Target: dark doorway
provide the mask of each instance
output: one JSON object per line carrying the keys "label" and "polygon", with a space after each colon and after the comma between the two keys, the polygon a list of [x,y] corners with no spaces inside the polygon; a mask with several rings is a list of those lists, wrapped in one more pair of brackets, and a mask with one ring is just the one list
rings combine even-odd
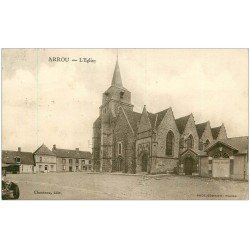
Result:
{"label": "dark doorway", "polygon": [[148,155],[147,154],[143,154],[142,159],[142,172],[147,172],[148,159]]}
{"label": "dark doorway", "polygon": [[72,166],[69,166],[69,171],[72,172]]}
{"label": "dark doorway", "polygon": [[192,158],[186,158],[185,160],[184,167],[185,175],[192,175],[193,171],[193,166],[194,162]]}

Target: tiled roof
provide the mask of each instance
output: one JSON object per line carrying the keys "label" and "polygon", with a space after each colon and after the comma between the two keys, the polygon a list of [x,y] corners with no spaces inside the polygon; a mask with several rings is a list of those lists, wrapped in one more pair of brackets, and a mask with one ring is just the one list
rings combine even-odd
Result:
{"label": "tiled roof", "polygon": [[204,122],[204,123],[197,124],[196,127],[199,138],[201,138],[205,130],[206,126],[208,122]]}
{"label": "tiled roof", "polygon": [[186,126],[186,125],[191,114],[183,117],[179,117],[181,118],[176,119],[176,124],[178,129],[181,135],[184,131]]}
{"label": "tiled roof", "polygon": [[30,152],[23,152],[15,151],[3,150],[2,153],[2,163],[7,164],[12,164],[16,163],[15,157],[20,157],[21,161],[21,164],[34,165],[34,158],[32,153]]}
{"label": "tiled roof", "polygon": [[237,137],[222,139],[217,140],[208,145],[208,147],[204,150],[207,151],[214,146],[216,145],[214,144],[220,143],[220,142],[238,151],[237,153],[247,153],[248,151],[248,136],[245,136],[241,137]]}
{"label": "tiled roof", "polygon": [[82,151],[78,150],[80,151],[75,150],[63,149],[55,148],[57,149],[52,149],[53,153],[57,156],[56,157],[64,158],[68,158],[83,159],[91,159],[92,157],[91,153],[88,151]]}
{"label": "tiled roof", "polygon": [[33,153],[39,155],[44,155],[55,156],[55,154],[47,147],[43,144]]}
{"label": "tiled roof", "polygon": [[211,132],[212,132],[213,139],[217,139],[218,136],[221,128],[221,126],[217,127],[211,128]]}
{"label": "tiled roof", "polygon": [[124,109],[124,111],[132,128],[135,133],[137,132],[137,125],[140,120],[141,117],[141,113],[134,112],[134,111],[126,109]]}

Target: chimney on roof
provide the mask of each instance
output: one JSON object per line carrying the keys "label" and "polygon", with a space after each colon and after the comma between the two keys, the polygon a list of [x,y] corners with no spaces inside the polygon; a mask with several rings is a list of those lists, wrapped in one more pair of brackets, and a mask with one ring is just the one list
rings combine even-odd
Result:
{"label": "chimney on roof", "polygon": [[56,150],[56,145],[54,144],[53,146],[53,150]]}
{"label": "chimney on roof", "polygon": [[79,152],[79,148],[76,148],[76,152],[78,153]]}
{"label": "chimney on roof", "polygon": [[21,152],[21,147],[18,147],[18,152]]}

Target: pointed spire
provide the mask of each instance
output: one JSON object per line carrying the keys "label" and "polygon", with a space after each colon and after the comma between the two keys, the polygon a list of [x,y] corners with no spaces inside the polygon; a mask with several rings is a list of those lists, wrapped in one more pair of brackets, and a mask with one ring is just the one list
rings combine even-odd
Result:
{"label": "pointed spire", "polygon": [[122,82],[120,71],[118,61],[118,56],[117,54],[117,59],[114,72],[111,85],[113,86],[122,87],[123,87]]}

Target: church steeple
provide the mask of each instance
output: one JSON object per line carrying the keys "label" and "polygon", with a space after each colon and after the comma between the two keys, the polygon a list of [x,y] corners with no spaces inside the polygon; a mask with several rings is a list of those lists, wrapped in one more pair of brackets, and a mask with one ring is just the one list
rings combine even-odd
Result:
{"label": "church steeple", "polygon": [[118,56],[117,59],[114,72],[113,75],[112,81],[111,85],[114,86],[119,87],[123,87],[122,82],[120,71],[118,61]]}

